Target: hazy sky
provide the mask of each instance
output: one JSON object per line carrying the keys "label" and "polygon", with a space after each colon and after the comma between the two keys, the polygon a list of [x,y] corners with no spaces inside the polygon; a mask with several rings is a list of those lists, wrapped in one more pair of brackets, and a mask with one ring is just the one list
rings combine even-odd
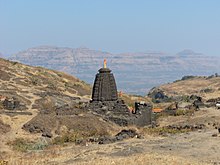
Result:
{"label": "hazy sky", "polygon": [[209,55],[220,55],[220,0],[0,0],[0,52],[10,54],[32,47],[42,45],[48,45],[74,47],[84,46],[89,48],[117,53],[122,52],[131,52],[153,50],[174,54],[184,49],[189,49]]}

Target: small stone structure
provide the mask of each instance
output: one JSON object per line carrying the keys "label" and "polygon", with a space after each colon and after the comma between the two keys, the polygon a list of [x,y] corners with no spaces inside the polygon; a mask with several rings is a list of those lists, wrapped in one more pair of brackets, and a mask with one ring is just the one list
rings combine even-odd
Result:
{"label": "small stone structure", "polygon": [[118,98],[116,82],[115,81],[114,76],[111,72],[111,70],[106,67],[106,60],[104,60],[104,67],[100,69],[99,68],[99,73],[96,74],[96,77],[94,83],[92,94],[92,99],[88,107],[89,110],[93,113],[100,116],[106,120],[111,121],[121,126],[135,125],[139,126],[143,126],[151,124],[151,116],[152,106],[145,103],[136,103],[135,106],[135,110],[132,114],[129,110],[127,106],[122,99]]}
{"label": "small stone structure", "polygon": [[152,123],[152,107],[144,102],[135,102],[135,111],[133,113],[137,115],[140,115],[139,119],[138,117],[136,123],[138,126],[142,126],[149,125]]}

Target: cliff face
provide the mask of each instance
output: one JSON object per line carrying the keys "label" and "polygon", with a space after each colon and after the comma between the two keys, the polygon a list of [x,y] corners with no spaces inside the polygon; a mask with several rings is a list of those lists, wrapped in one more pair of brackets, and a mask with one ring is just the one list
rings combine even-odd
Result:
{"label": "cliff face", "polygon": [[13,60],[24,62],[23,63],[35,66],[42,66],[53,69],[67,72],[71,74],[72,74],[78,73],[76,74],[84,73],[88,68],[88,70],[92,68],[93,68],[95,64],[98,71],[100,60],[104,61],[103,60],[103,58],[108,56],[109,54],[104,52],[91,50],[86,48],[81,48],[73,49],[69,48],[51,47],[44,46],[40,47],[32,48],[14,55],[14,56],[10,58]]}
{"label": "cliff face", "polygon": [[46,67],[52,69],[63,71],[71,74],[91,84],[94,82],[94,76],[102,65],[103,59],[106,58],[110,67],[115,75],[116,80],[118,87],[118,89],[129,93],[142,94],[146,94],[148,90],[155,86],[178,79],[185,75],[210,75],[220,71],[220,60],[216,57],[205,56],[199,53],[196,53],[190,50],[185,50],[174,55],[169,55],[165,53],[161,52],[130,53],[115,54],[83,48],[78,48],[74,49],[70,48],[52,47],[44,46],[29,49],[18,53],[11,57],[12,60],[19,61],[29,65]]}

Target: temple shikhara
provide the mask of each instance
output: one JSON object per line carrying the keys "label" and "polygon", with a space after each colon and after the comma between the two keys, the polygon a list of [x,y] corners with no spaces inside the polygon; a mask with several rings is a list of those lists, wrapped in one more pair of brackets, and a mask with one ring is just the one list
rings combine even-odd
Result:
{"label": "temple shikhara", "polygon": [[135,103],[135,110],[131,112],[128,108],[124,101],[119,97],[118,96],[117,88],[115,79],[113,74],[109,68],[107,68],[107,62],[105,58],[103,65],[103,67],[98,70],[98,72],[95,77],[92,93],[92,97],[91,101],[89,105],[89,109],[94,113],[103,117],[107,120],[111,121],[119,125],[124,126],[132,125],[143,126],[151,124],[151,116],[152,109],[151,105],[149,105],[145,103],[139,102],[141,103]]}
{"label": "temple shikhara", "polygon": [[103,68],[99,69],[99,73],[96,74],[96,76],[93,88],[92,97],[92,101],[115,101],[118,99],[117,90],[116,84],[114,76],[109,68],[107,68],[107,62],[105,58]]}

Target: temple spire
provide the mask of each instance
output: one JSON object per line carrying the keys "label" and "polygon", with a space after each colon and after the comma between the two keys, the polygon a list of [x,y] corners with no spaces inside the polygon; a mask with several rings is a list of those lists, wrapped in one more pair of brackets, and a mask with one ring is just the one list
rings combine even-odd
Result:
{"label": "temple spire", "polygon": [[107,68],[107,61],[108,60],[104,59],[103,68]]}
{"label": "temple spire", "polygon": [[93,87],[92,96],[92,101],[114,101],[118,100],[118,97],[116,84],[113,73],[111,73],[111,71],[106,65],[106,59],[104,59],[103,67],[99,69],[99,71],[96,75],[96,76]]}

